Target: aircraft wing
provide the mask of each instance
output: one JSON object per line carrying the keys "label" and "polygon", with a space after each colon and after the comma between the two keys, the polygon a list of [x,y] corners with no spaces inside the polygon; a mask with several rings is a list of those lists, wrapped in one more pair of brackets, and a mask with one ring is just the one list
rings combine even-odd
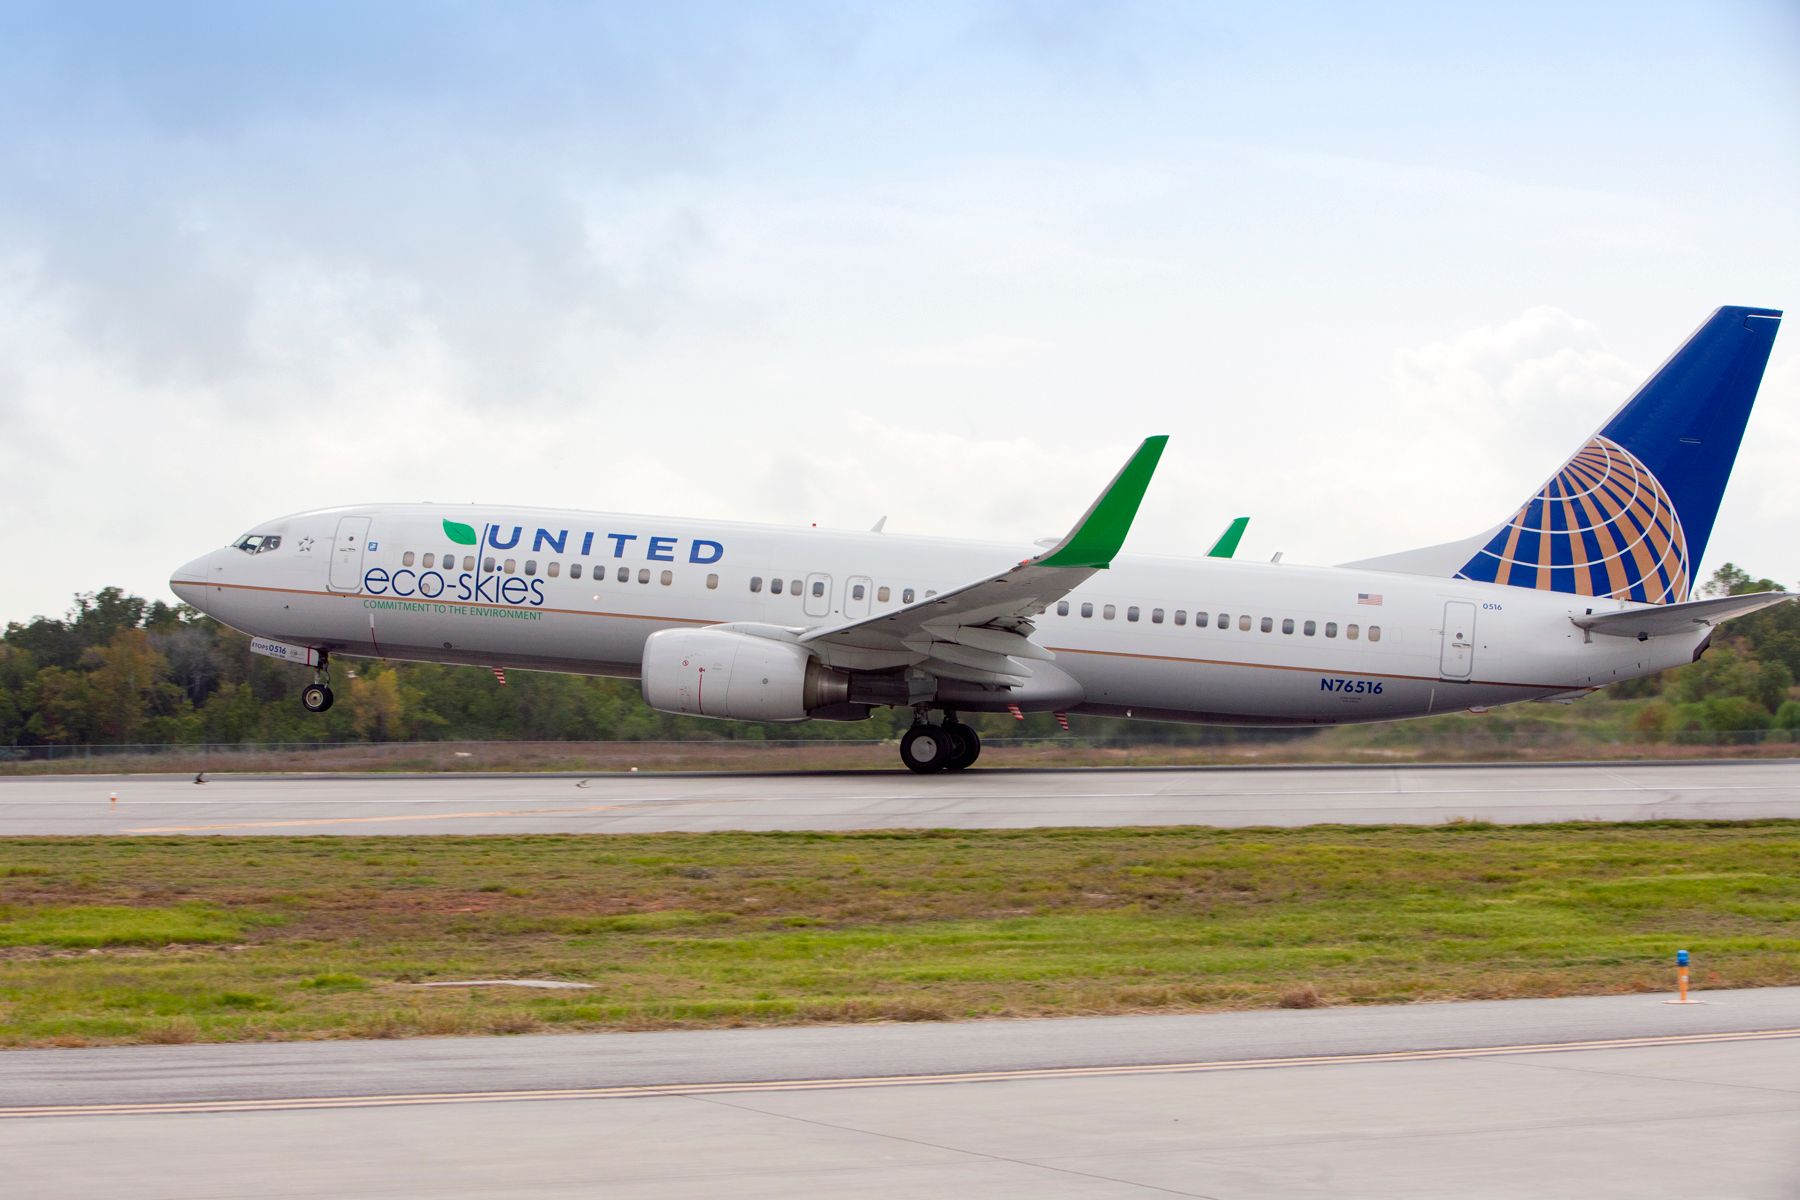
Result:
{"label": "aircraft wing", "polygon": [[1032,672],[1024,660],[1050,660],[1054,655],[1029,640],[1035,629],[1032,618],[1110,563],[1122,545],[1168,439],[1159,434],[1146,439],[1067,535],[1053,547],[1002,572],[877,615],[801,633],[799,643],[815,647],[828,661],[854,670],[913,665],[939,676],[971,682],[1010,685],[1023,684]]}
{"label": "aircraft wing", "polygon": [[1575,625],[1596,634],[1642,638],[1690,632],[1794,598],[1794,594],[1781,592],[1763,592],[1636,608],[1626,611],[1584,615],[1571,618]]}

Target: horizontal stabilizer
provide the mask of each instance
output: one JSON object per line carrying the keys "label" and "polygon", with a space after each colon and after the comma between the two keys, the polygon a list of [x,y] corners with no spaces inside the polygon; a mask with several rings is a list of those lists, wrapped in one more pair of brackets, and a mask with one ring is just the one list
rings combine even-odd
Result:
{"label": "horizontal stabilizer", "polygon": [[1794,594],[1782,592],[1767,592],[1722,597],[1615,612],[1572,617],[1575,625],[1597,635],[1643,638],[1688,633],[1794,598]]}

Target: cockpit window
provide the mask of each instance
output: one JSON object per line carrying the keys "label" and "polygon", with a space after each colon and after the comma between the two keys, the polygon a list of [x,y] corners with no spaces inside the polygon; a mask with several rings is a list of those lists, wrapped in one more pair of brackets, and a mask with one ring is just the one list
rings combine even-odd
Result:
{"label": "cockpit window", "polygon": [[248,534],[235,544],[235,548],[252,555],[272,551],[280,547],[282,537],[274,535]]}

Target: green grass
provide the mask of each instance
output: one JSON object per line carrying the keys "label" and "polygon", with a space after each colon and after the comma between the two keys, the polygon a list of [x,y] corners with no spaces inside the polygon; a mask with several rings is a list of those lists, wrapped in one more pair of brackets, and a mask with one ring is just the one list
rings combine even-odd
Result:
{"label": "green grass", "polygon": [[[1329,1003],[1665,990],[1675,948],[1692,950],[1701,987],[1800,984],[1800,821],[1498,827],[1470,822],[1427,828],[1060,830],[450,838],[20,839],[0,841],[0,1045],[435,1034],[1154,1011]],[[412,987],[425,981],[552,977],[594,985],[567,992]]]}
{"label": "green grass", "polygon": [[94,948],[116,946],[162,946],[174,943],[215,943],[231,941],[243,935],[246,921],[206,904],[192,903],[171,907],[104,905],[76,905],[0,906],[0,947]]}

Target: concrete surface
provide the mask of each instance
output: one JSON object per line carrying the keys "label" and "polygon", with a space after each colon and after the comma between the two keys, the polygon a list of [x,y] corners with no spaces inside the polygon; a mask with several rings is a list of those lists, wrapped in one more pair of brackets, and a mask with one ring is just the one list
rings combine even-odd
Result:
{"label": "concrete surface", "polygon": [[1800,987],[1705,992],[1707,1003],[1679,1007],[1654,994],[1166,1015],[688,1031],[0,1051],[0,1110],[23,1106],[572,1089],[1190,1063],[1207,1063],[1588,1042],[1608,1039],[1800,1029]]}
{"label": "concrete surface", "polygon": [[1612,763],[1563,765],[1038,771],[977,769],[961,775],[920,777],[904,773],[545,776],[216,776],[197,786],[189,776],[16,777],[0,780],[0,836],[48,834],[339,834],[621,832],[737,830],[1162,825],[1300,825],[1318,823],[1437,823],[1462,817],[1514,823],[1572,820],[1800,818],[1800,765],[1790,760],[1683,764]]}
{"label": "concrete surface", "polygon": [[[1347,1010],[929,1026],[229,1048],[178,1047],[0,1054],[0,1074],[13,1098],[68,1070],[65,1097],[308,1091],[309,1077],[286,1072],[288,1054],[324,1053],[314,1070],[367,1054],[372,1067],[349,1090],[383,1092],[427,1078],[493,1088],[502,1045],[518,1050],[510,1081],[562,1078],[572,1063],[585,1080],[707,1078],[735,1072],[789,1083],[606,1098],[378,1102],[378,1107],[309,1107],[300,1094],[270,1110],[0,1118],[0,1167],[8,1194],[24,1197],[689,1197],[1217,1197],[1734,1197],[1789,1200],[1800,1192],[1800,1037],[1395,1059],[1276,1064],[1224,1059],[1183,1069],[932,1083],[886,1081],[858,1086],[800,1078],[805,1067],[844,1072],[891,1060],[916,1071],[935,1054],[966,1068],[970,1050],[993,1038],[988,1061],[1042,1062],[1214,1051],[1240,1056],[1274,1047],[1312,1055],[1347,1045],[1415,1045],[1493,1037],[1559,1042],[1566,1031],[1645,1029],[1704,1038],[1699,1029],[1794,1021],[1800,989],[1713,994],[1707,1007],[1674,1008],[1644,996]],[[442,1073],[446,1047],[470,1045],[469,1058]]]}

